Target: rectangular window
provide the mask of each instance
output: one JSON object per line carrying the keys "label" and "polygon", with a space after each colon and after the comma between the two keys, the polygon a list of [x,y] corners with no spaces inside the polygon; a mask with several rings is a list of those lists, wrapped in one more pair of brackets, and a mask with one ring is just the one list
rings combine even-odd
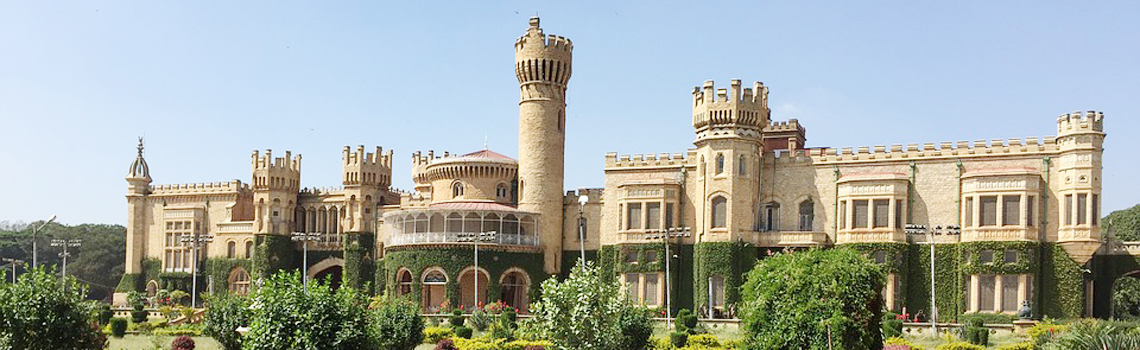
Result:
{"label": "rectangular window", "polygon": [[1091,225],[1096,226],[1098,221],[1099,213],[1098,207],[1099,207],[1098,203],[1098,199],[1099,199],[1097,194],[1092,194],[1091,209]]}
{"label": "rectangular window", "polygon": [[903,210],[904,200],[896,200],[895,207],[895,227],[896,229],[900,228],[904,228],[903,221],[904,220],[903,215]]}
{"label": "rectangular window", "polygon": [[623,229],[624,225],[622,221],[623,221],[624,206],[623,204],[619,204],[618,211],[618,221],[617,219],[618,225],[618,229],[619,231]]}
{"label": "rectangular window", "polygon": [[635,273],[627,273],[625,276],[627,290],[630,300],[635,302],[639,302],[640,278],[639,274]]}
{"label": "rectangular window", "polygon": [[869,200],[858,200],[852,202],[854,207],[853,212],[854,219],[853,228],[868,228]]}
{"label": "rectangular window", "polygon": [[645,286],[644,291],[644,296],[643,303],[646,305],[657,305],[658,283],[658,274],[645,274],[644,277],[644,282]]}
{"label": "rectangular window", "polygon": [[840,201],[839,212],[836,216],[839,221],[839,229],[846,229],[847,214],[846,201]]}
{"label": "rectangular window", "polygon": [[971,283],[971,278],[967,276],[963,295],[964,299],[963,305],[965,306],[965,309],[970,310],[971,304],[971,294],[973,293]]}
{"label": "rectangular window", "polygon": [[713,299],[711,303],[713,307],[723,307],[725,299],[724,278],[718,275],[714,275],[709,278],[709,288],[711,289],[712,299]]}
{"label": "rectangular window", "polygon": [[981,226],[993,226],[997,225],[997,196],[980,196]]}
{"label": "rectangular window", "polygon": [[1006,263],[1016,263],[1018,259],[1018,252],[1015,250],[1010,249],[1012,250],[1007,250],[1004,252],[1003,261]]}
{"label": "rectangular window", "polygon": [[650,250],[646,250],[648,251],[645,251],[645,258],[643,262],[644,263],[651,263],[657,261],[657,251]]}
{"label": "rectangular window", "polygon": [[995,285],[996,283],[994,275],[983,275],[979,277],[979,311],[990,311],[994,310],[995,302]]}
{"label": "rectangular window", "polygon": [[965,201],[964,210],[964,217],[965,227],[973,227],[973,208],[974,202],[973,197],[967,197]]}
{"label": "rectangular window", "polygon": [[660,229],[661,215],[661,204],[657,202],[651,203],[646,203],[646,210],[647,214],[646,219],[646,229]]}
{"label": "rectangular window", "polygon": [[877,199],[873,201],[874,205],[874,221],[873,223],[875,228],[880,228],[889,226],[889,200],[881,199]]}
{"label": "rectangular window", "polygon": [[1072,225],[1072,201],[1073,197],[1070,193],[1064,196],[1064,225]]}
{"label": "rectangular window", "polygon": [[1018,276],[1014,275],[1002,275],[1002,294],[1001,311],[1008,312],[1013,311],[1017,311],[1018,307],[1017,303],[1018,301]]}
{"label": "rectangular window", "polygon": [[1020,223],[1021,195],[1002,195],[1003,209],[1002,225],[1005,226],[1017,225]]}
{"label": "rectangular window", "polygon": [[640,203],[629,203],[627,212],[628,220],[626,229],[641,229],[641,220],[642,212]]}
{"label": "rectangular window", "polygon": [[1087,215],[1086,217],[1087,209],[1087,194],[1077,194],[1077,224],[1079,225],[1086,224],[1087,220]]}
{"label": "rectangular window", "polygon": [[901,277],[896,274],[891,274],[890,282],[894,285],[893,296],[893,300],[892,311],[901,311],[903,308],[904,295],[903,292],[903,286],[901,283]]}
{"label": "rectangular window", "polygon": [[632,263],[637,261],[637,258],[638,254],[637,250],[632,249],[628,249],[625,251],[624,258],[624,262],[628,263]]}
{"label": "rectangular window", "polygon": [[989,250],[983,250],[979,252],[979,259],[980,263],[985,264],[992,263],[993,261],[993,251]]}
{"label": "rectangular window", "polygon": [[675,205],[672,203],[666,203],[665,210],[665,215],[664,228],[670,228],[674,227],[674,211]]}
{"label": "rectangular window", "polygon": [[779,213],[778,215],[779,204],[775,203],[768,203],[763,205],[763,218],[762,231],[774,231],[779,229],[778,222]]}
{"label": "rectangular window", "polygon": [[1035,196],[1028,196],[1026,203],[1027,204],[1026,211],[1026,225],[1032,228],[1035,224],[1034,222]]}

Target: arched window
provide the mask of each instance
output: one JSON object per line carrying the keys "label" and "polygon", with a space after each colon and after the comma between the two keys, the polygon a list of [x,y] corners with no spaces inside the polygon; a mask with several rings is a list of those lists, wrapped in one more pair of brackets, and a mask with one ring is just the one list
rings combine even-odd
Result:
{"label": "arched window", "polygon": [[528,277],[525,273],[516,270],[507,273],[502,277],[500,282],[501,288],[501,293],[500,300],[512,307],[526,314],[528,306],[528,292],[530,283]]}
{"label": "arched window", "polygon": [[499,200],[505,200],[509,199],[509,188],[506,183],[501,183],[497,185],[496,190],[496,195]]}
{"label": "arched window", "polygon": [[464,192],[464,188],[462,183],[458,181],[456,181],[456,182],[452,184],[452,188],[453,198],[458,198],[463,196]]}
{"label": "arched window", "polygon": [[809,231],[813,230],[814,212],[814,202],[809,198],[800,203],[799,208],[799,231]]}
{"label": "arched window", "polygon": [[440,312],[441,307],[446,298],[445,291],[448,280],[447,276],[444,271],[438,268],[433,268],[424,273],[422,280],[422,306],[424,311],[428,313],[436,313]]}
{"label": "arched window", "polygon": [[232,241],[228,241],[227,244],[227,258],[233,259],[236,255],[236,242]]}
{"label": "arched window", "polygon": [[403,268],[398,274],[397,281],[398,279],[398,288],[397,292],[399,296],[410,294],[412,291],[412,287],[413,281],[412,277],[411,272]]}
{"label": "arched window", "polygon": [[718,154],[716,158],[716,164],[715,173],[717,174],[721,174],[724,172],[725,164],[725,158],[723,154]]}
{"label": "arched window", "polygon": [[745,157],[744,155],[740,155],[738,161],[738,176],[742,176],[746,175],[746,164]]}
{"label": "arched window", "polygon": [[231,272],[228,280],[229,290],[233,295],[247,295],[249,291],[250,277],[248,273],[241,267],[235,267]]}
{"label": "arched window", "polygon": [[770,202],[762,205],[761,209],[762,221],[760,229],[762,231],[774,231],[779,230],[779,210],[780,206],[779,203],[774,202]]}
{"label": "arched window", "polygon": [[721,228],[726,227],[727,211],[727,202],[725,197],[721,196],[718,196],[713,198],[711,202],[712,214],[711,222],[713,228]]}
{"label": "arched window", "polygon": [[158,289],[158,285],[157,281],[153,280],[151,280],[147,283],[146,288],[146,293],[147,297],[154,297],[156,294]]}
{"label": "arched window", "polygon": [[248,259],[252,258],[253,254],[254,245],[253,241],[246,241],[245,244],[245,258]]}

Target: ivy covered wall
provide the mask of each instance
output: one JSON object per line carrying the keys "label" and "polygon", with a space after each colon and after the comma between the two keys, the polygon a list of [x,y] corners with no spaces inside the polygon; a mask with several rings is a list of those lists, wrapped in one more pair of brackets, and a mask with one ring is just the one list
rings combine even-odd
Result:
{"label": "ivy covered wall", "polygon": [[[470,247],[454,247],[450,248],[439,248],[398,250],[392,249],[387,251],[383,260],[384,285],[389,296],[397,296],[396,273],[402,268],[406,268],[412,272],[412,293],[406,297],[420,305],[421,299],[421,276],[428,267],[438,267],[443,269],[448,278],[448,282],[445,288],[446,299],[453,305],[459,305],[459,273],[466,268],[473,266],[474,250]],[[550,276],[543,271],[544,258],[542,252],[508,252],[481,248],[479,252],[479,267],[487,271],[490,276],[487,291],[488,302],[500,300],[501,290],[499,280],[508,269],[517,267],[525,271],[530,279],[529,298],[532,302],[537,300],[539,285]]]}
{"label": "ivy covered wall", "polygon": [[252,259],[211,258],[206,261],[204,270],[208,278],[213,285],[213,295],[223,295],[229,292],[229,278],[230,274],[235,267],[240,267],[250,274],[252,283],[252,267],[253,263]]}
{"label": "ivy covered wall", "polygon": [[1038,296],[1040,308],[1035,308],[1044,316],[1052,318],[1064,318],[1079,317],[1083,315],[1084,285],[1084,278],[1081,266],[1074,261],[1063,248],[1053,242],[1040,245],[1043,256]]}
{"label": "ivy covered wall", "polygon": [[[291,237],[279,235],[259,234],[255,236],[255,243],[256,247],[253,262],[253,271],[251,271],[251,278],[255,280],[262,276],[262,278],[282,270],[289,270],[296,269],[300,261],[299,252],[297,252]],[[320,259],[313,259],[313,255],[309,255],[310,263],[314,263]]]}
{"label": "ivy covered wall", "polygon": [[751,270],[758,258],[758,249],[745,242],[702,242],[694,245],[693,268],[693,305],[698,308],[709,303],[708,286],[709,277],[713,275],[719,275],[723,277],[725,282],[725,305],[732,305],[740,302],[740,289],[743,285],[745,274]]}

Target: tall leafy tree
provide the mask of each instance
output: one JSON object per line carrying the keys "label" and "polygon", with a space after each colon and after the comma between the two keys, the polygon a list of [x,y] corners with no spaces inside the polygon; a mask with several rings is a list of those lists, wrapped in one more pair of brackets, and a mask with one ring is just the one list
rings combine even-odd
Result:
{"label": "tall leafy tree", "polygon": [[1101,221],[1105,229],[1113,233],[1120,241],[1140,241],[1140,204],[1130,208],[1112,212]]}
{"label": "tall leafy tree", "polygon": [[60,279],[46,269],[38,268],[21,275],[16,283],[0,284],[0,337],[8,348],[34,350],[74,350],[103,349],[107,341],[106,337],[99,329],[94,316],[96,311],[95,302],[85,301],[86,288],[71,277]]}
{"label": "tall leafy tree", "polygon": [[541,284],[542,298],[532,306],[534,318],[526,326],[538,333],[539,337],[550,340],[557,349],[598,349],[603,350],[620,349],[624,343],[621,318],[625,310],[632,307],[620,283],[615,279],[603,280],[600,275],[602,270],[589,261],[586,265],[576,264],[567,279],[560,282],[555,279],[548,279]]}

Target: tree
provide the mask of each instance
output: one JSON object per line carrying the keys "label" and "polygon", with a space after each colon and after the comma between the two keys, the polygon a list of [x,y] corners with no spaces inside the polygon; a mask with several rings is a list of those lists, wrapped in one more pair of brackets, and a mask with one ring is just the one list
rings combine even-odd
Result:
{"label": "tree", "polygon": [[0,284],[0,338],[6,339],[3,343],[13,349],[42,350],[71,349],[102,349],[107,343],[106,336],[102,334],[94,318],[98,306],[93,302],[83,300],[87,292],[86,286],[80,284],[72,277],[61,279],[55,276],[52,272],[43,268],[35,268],[19,277],[16,284]]}
{"label": "tree", "polygon": [[589,262],[584,266],[578,263],[572,270],[569,277],[564,281],[560,282],[555,279],[548,279],[541,284],[542,299],[534,304],[532,309],[534,317],[529,325],[541,338],[550,340],[557,349],[598,349],[602,350],[619,349],[623,343],[622,328],[619,321],[625,309],[632,307],[626,297],[626,293],[616,279],[606,282],[600,277],[601,269]]}
{"label": "tree", "polygon": [[1113,232],[1118,239],[1122,241],[1140,241],[1140,204],[1123,210],[1118,210],[1111,213],[1102,220],[1105,230]]}
{"label": "tree", "polygon": [[[122,276],[125,261],[126,243],[126,228],[120,225],[88,224],[69,226],[53,222],[45,226],[38,234],[38,257],[41,266],[59,266],[61,262],[57,249],[49,246],[51,238],[59,238],[82,239],[82,246],[69,248],[70,257],[68,267],[68,274],[89,285],[88,298],[98,300],[108,300]],[[32,225],[38,226],[43,222],[37,222],[30,225],[0,225],[0,256],[32,262]]]}
{"label": "tree", "polygon": [[371,320],[370,337],[377,340],[377,348],[393,350],[412,350],[423,340],[424,321],[419,314],[420,308],[417,304],[401,298],[395,298],[383,304],[373,304],[374,308]]}
{"label": "tree", "polygon": [[204,320],[205,326],[203,332],[213,338],[226,350],[241,350],[241,335],[236,331],[238,327],[248,327],[251,314],[249,297],[224,295],[217,297],[207,296],[207,309]]}
{"label": "tree", "polygon": [[879,267],[859,253],[849,249],[818,249],[778,255],[760,261],[747,276],[742,295],[742,323],[748,337],[749,349],[828,349],[829,341],[838,349],[879,349],[882,345],[880,323],[882,308],[880,291],[883,287],[885,278]]}
{"label": "tree", "polygon": [[1132,276],[1125,276],[1116,280],[1113,289],[1113,317],[1122,320],[1131,320],[1140,319],[1140,278]]}
{"label": "tree", "polygon": [[312,350],[337,349],[341,350],[374,349],[375,340],[368,337],[369,315],[365,307],[366,299],[357,291],[347,286],[333,292],[328,285],[317,281],[310,281],[307,290],[302,286],[300,273],[295,271],[275,273],[266,279],[264,285],[255,290],[252,299],[253,310],[250,320],[250,331],[242,340],[242,348],[249,350],[282,350],[289,349]]}

